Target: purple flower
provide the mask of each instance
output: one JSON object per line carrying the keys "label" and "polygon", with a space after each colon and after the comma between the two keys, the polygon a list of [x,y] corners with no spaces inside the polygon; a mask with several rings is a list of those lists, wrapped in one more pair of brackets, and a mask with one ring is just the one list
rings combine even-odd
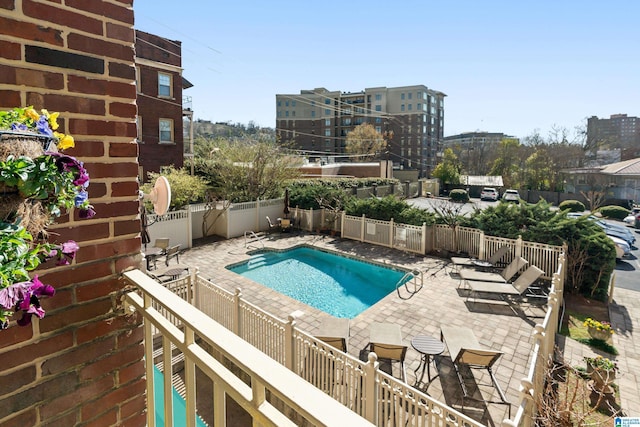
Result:
{"label": "purple flower", "polygon": [[1,290],[0,291],[0,306],[2,306],[6,309],[12,309],[17,306],[20,301],[25,299],[25,295],[27,294],[29,289],[31,285],[31,282],[25,282],[15,283]]}
{"label": "purple flower", "polygon": [[23,316],[17,323],[21,326],[25,326],[31,323],[31,316],[35,315],[40,318],[44,318],[45,312],[41,307],[38,297],[45,296],[52,296],[55,294],[55,290],[52,286],[43,284],[36,275],[31,282],[25,282],[30,284],[26,292],[23,292],[23,298],[16,304],[16,311],[23,310]]}
{"label": "purple flower", "polygon": [[90,206],[85,209],[81,209],[79,213],[79,217],[82,219],[89,219],[93,218],[96,214],[95,210]]}
{"label": "purple flower", "polygon": [[27,131],[30,129],[23,123],[13,123],[11,126],[11,130],[16,131]]}
{"label": "purple flower", "polygon": [[78,251],[79,247],[75,241],[71,240],[68,241],[62,244],[62,253],[68,255],[73,259],[74,258],[77,251]]}
{"label": "purple flower", "polygon": [[40,117],[36,123],[36,128],[38,132],[42,134],[50,137],[54,137],[54,134],[52,130],[46,117],[45,115],[41,116]]}

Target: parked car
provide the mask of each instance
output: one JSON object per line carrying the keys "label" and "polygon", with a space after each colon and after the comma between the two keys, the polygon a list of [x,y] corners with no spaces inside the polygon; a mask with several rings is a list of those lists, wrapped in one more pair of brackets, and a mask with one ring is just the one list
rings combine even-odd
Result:
{"label": "parked car", "polygon": [[488,187],[486,187],[482,189],[480,196],[480,200],[488,200],[497,201],[499,197],[499,195],[498,191],[494,188]]}
{"label": "parked car", "polygon": [[502,197],[502,200],[508,202],[513,202],[517,204],[519,204],[520,200],[520,198],[519,194],[517,190],[509,189],[507,190],[506,190]]}
{"label": "parked car", "polygon": [[634,207],[633,209],[632,207],[630,214],[622,220],[626,223],[626,224],[634,226],[636,228],[640,228],[640,207]]}
{"label": "parked car", "polygon": [[[634,246],[636,239],[634,233],[632,232],[626,227],[609,223],[593,215],[588,215],[587,219],[594,222],[604,230],[607,235],[620,238],[627,242],[629,246]],[[585,215],[581,213],[568,213],[566,217],[577,219]]]}
{"label": "parked car", "polygon": [[616,247],[616,259],[621,259],[627,255],[631,252],[631,248],[629,244],[624,240],[620,238],[613,236],[609,236],[608,234],[608,236],[614,243]]}

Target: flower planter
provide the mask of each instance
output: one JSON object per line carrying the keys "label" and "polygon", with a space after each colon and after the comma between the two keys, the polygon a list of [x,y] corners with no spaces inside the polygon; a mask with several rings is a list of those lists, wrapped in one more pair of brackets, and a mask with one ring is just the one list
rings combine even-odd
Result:
{"label": "flower planter", "polygon": [[611,335],[609,331],[601,330],[598,329],[594,327],[588,327],[588,332],[590,336],[594,339],[602,340],[603,341],[607,341]]}
{"label": "flower planter", "polygon": [[615,392],[611,386],[611,385],[616,379],[616,370],[607,370],[588,364],[587,367],[587,372],[590,376],[593,383],[593,387],[595,391],[606,393],[607,394]]}

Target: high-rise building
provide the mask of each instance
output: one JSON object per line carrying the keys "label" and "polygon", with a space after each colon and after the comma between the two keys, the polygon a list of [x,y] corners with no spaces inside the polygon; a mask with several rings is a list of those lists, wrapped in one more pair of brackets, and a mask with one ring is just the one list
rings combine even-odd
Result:
{"label": "high-rise building", "polygon": [[384,87],[367,88],[359,92],[330,91],[324,88],[318,88],[311,90],[301,90],[300,94],[276,94],[276,129],[282,143],[287,143],[304,152],[311,158],[345,158],[346,137],[351,130],[362,123],[370,123],[388,142],[387,150],[379,155],[381,160],[389,160],[401,168],[419,170],[419,177],[428,177],[437,164],[437,154],[443,137],[444,115],[444,93],[430,89],[423,85],[416,85],[390,88]]}
{"label": "high-rise building", "polygon": [[623,156],[622,160],[637,157],[640,152],[640,118],[636,117],[630,117],[624,114],[611,115],[609,119],[600,119],[595,116],[588,118],[587,127],[587,147],[593,152],[604,149],[621,149]]}

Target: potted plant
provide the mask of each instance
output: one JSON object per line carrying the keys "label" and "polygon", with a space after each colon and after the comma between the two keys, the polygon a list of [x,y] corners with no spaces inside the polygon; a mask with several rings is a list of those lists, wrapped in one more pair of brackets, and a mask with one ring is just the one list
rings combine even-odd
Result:
{"label": "potted plant", "polygon": [[605,357],[599,355],[594,357],[584,357],[587,367],[587,372],[593,381],[593,386],[596,391],[607,393],[612,393],[613,391],[610,385],[615,380],[618,369],[617,362]]}
{"label": "potted plant", "polygon": [[601,322],[593,319],[589,317],[582,324],[587,327],[588,332],[591,337],[595,339],[606,341],[610,338],[614,331],[610,323],[605,321]]}
{"label": "potted plant", "polygon": [[70,240],[58,246],[47,242],[47,226],[66,210],[78,208],[80,218],[91,218],[96,214],[89,202],[87,190],[89,182],[89,176],[81,161],[60,152],[64,149],[74,147],[73,137],[58,132],[57,113],[50,113],[46,110],[36,111],[32,106],[0,112],[0,330],[8,327],[10,317],[16,313],[22,316],[16,321],[20,325],[28,325],[33,314],[41,318],[45,315],[39,303],[40,296],[54,296],[54,287],[42,283],[37,276],[30,273],[43,262],[56,257],[58,265],[70,264],[79,246]]}

